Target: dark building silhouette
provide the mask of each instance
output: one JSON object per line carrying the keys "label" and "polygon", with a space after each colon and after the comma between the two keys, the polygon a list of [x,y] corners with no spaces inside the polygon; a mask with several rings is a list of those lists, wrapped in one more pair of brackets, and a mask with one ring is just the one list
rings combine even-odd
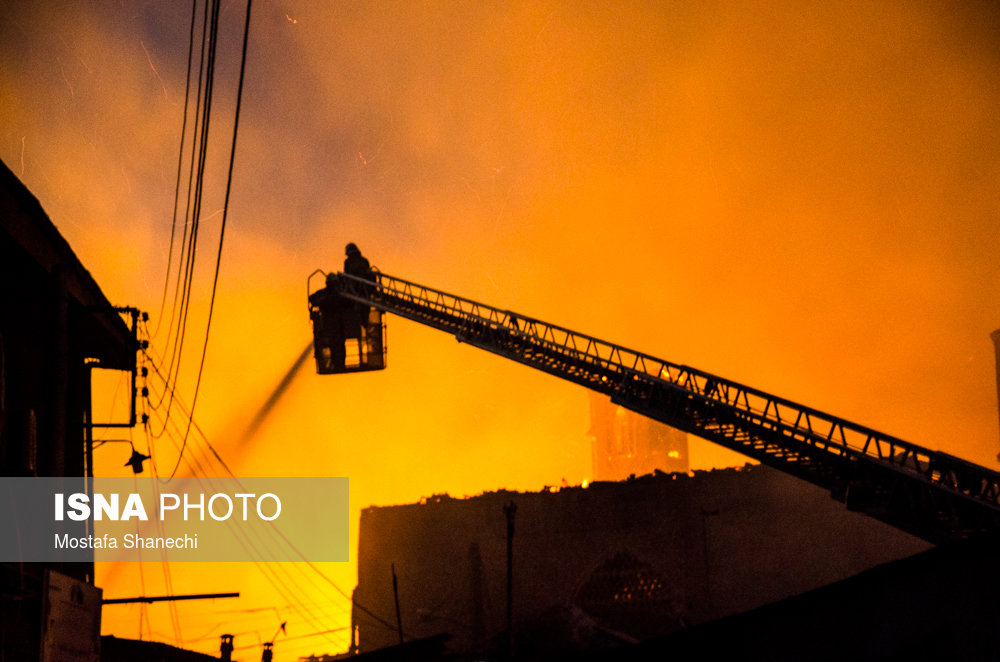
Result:
{"label": "dark building silhouette", "polygon": [[[135,370],[136,344],[132,331],[108,300],[35,199],[7,167],[0,163],[0,476],[65,476],[67,489],[86,491],[84,476],[92,471],[89,448],[91,413],[90,370],[95,367],[129,371]],[[93,586],[93,563],[33,563],[26,557],[23,563],[0,563],[0,659],[39,660],[41,648],[57,646],[59,640],[70,636],[61,622],[43,621],[43,611],[52,606],[49,598],[61,587],[77,599],[69,606],[85,618],[92,615],[99,627],[100,593]],[[77,641],[98,633],[78,632]],[[44,659],[59,659],[50,651]]]}
{"label": "dark building silhouette", "polygon": [[[120,638],[112,636],[103,636],[101,640],[101,662],[204,662],[219,661],[217,657],[179,648],[158,642],[144,641]],[[254,660],[254,657],[246,657],[247,660]]]}
{"label": "dark building silhouette", "polygon": [[501,651],[506,621],[506,524],[503,507],[511,501],[517,505],[513,555],[514,649],[520,654],[599,649],[652,638],[742,612],[844,579],[877,565],[928,549],[928,544],[873,519],[846,510],[824,490],[762,465],[737,469],[654,476],[534,493],[494,492],[463,500],[440,495],[416,504],[362,510],[358,553],[359,575],[355,614],[360,650],[367,651],[396,643],[391,567],[395,566],[403,631],[409,639],[446,632],[455,651],[485,653]]}
{"label": "dark building silhouette", "polygon": [[996,562],[1000,547],[995,536],[947,544],[910,557],[885,564],[833,584],[740,614],[628,647],[620,647],[578,659],[623,662],[672,659],[735,659],[751,662],[798,662],[804,660],[842,661],[929,660],[990,661],[1000,659],[1000,642],[995,629],[1000,612],[995,596],[1000,592],[1000,570]]}

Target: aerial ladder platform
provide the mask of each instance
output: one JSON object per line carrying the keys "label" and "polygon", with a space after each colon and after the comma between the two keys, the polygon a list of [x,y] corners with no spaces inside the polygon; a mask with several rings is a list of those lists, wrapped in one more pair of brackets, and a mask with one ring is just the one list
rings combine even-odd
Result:
{"label": "aerial ladder platform", "polygon": [[371,280],[341,273],[328,275],[325,288],[309,296],[317,370],[322,374],[376,370],[386,367],[386,337],[382,314],[388,312],[451,334],[458,340],[610,396],[611,402],[735,451],[828,490],[850,510],[859,511],[936,544],[1000,532],[1000,473],[945,453],[932,450],[754,388],[688,366],[677,364],[555,325],[381,273],[374,273]]}

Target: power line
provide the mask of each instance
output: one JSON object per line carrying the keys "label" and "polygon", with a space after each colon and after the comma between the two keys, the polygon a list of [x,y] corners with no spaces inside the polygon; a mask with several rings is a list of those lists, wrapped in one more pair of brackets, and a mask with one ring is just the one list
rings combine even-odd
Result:
{"label": "power line", "polygon": [[[265,578],[279,594],[282,598],[290,603],[293,609],[303,621],[318,626],[321,620],[300,600],[296,601],[292,596],[305,593],[308,589],[302,586],[290,575],[285,579],[280,575],[285,571],[284,564],[278,564],[275,568],[265,564],[266,554],[259,548],[255,537],[250,535],[248,531],[229,522],[230,528],[239,543]],[[192,461],[191,454],[181,457],[187,465],[193,477],[204,487],[204,483],[208,482],[212,489],[216,489],[215,480],[201,464],[196,455]],[[168,432],[167,436],[180,448],[178,441],[170,431],[170,426],[177,427],[176,421],[166,421]],[[183,408],[183,403],[178,397],[178,404]],[[317,587],[312,583],[311,587],[314,591]],[[157,467],[154,459],[154,473]],[[207,439],[203,439],[207,445]]]}
{"label": "power line", "polygon": [[181,138],[178,157],[178,163],[175,187],[175,192],[170,241],[168,253],[168,259],[160,308],[157,318],[157,327],[153,335],[157,335],[163,318],[167,292],[169,288],[170,276],[177,222],[177,215],[179,203],[185,139],[187,132],[187,122],[189,111],[190,91],[195,29],[197,10],[197,2],[193,0],[189,32],[189,44]]}
{"label": "power line", "polygon": [[[311,570],[345,599],[349,601],[351,605],[369,616],[381,625],[392,631],[396,631],[397,627],[387,620],[381,617],[364,605],[358,602],[338,585],[317,566],[306,558],[304,554],[287,538],[281,530],[272,525],[269,529],[276,535],[280,537]],[[190,418],[192,427],[198,432],[202,441],[211,451],[230,477],[239,480],[211,444],[199,426]],[[199,466],[189,465],[193,472],[199,471],[207,473],[195,456],[194,460]],[[191,415],[184,406],[178,395],[178,404],[182,412]],[[153,363],[153,373],[162,377],[158,367]],[[211,481],[210,477],[206,475],[206,479]],[[251,546],[257,547],[251,542]],[[299,567],[298,562],[294,566]]]}
{"label": "power line", "polygon": [[[202,20],[202,31],[201,44],[190,167],[188,172],[187,195],[185,210],[185,222],[180,251],[184,258],[179,264],[168,334],[165,344],[170,357],[167,367],[168,381],[178,382],[192,286],[195,252],[200,215],[200,204],[204,170],[204,156],[207,150],[208,124],[210,120],[210,103],[213,77],[209,69],[215,65],[212,50],[216,42],[215,35],[217,24],[210,25],[209,5],[206,0]],[[168,416],[173,402],[171,389],[171,399],[168,403]],[[162,436],[162,431],[154,436]],[[163,405],[161,400],[156,407]]]}
{"label": "power line", "polygon": [[[318,627],[321,620],[301,604],[297,604],[293,597],[296,593],[301,594],[305,592],[302,586],[297,585],[292,587],[281,577],[279,572],[269,566],[264,560],[265,556],[257,546],[248,532],[230,522],[228,524],[238,542],[264,577],[285,601],[291,603],[293,611],[304,621]],[[206,475],[199,475],[199,470],[204,471],[200,466],[197,467],[185,456],[183,460],[187,463],[192,475],[204,487],[206,481],[214,489],[212,476]],[[179,447],[179,443],[172,435],[168,435],[171,440]],[[278,570],[282,570],[282,564],[278,564]],[[165,559],[162,563],[168,563]]]}
{"label": "power line", "polygon": [[[182,456],[186,446],[191,427],[190,423],[195,409],[202,379],[217,290],[225,232],[227,221],[238,132],[242,96],[244,84],[246,59],[251,12],[252,0],[248,0],[246,13],[239,80],[237,90],[237,96],[232,141],[220,232],[218,249],[203,347],[194,393],[190,408],[191,414],[182,445],[181,452]],[[179,465],[179,459],[170,476],[171,479],[175,474]],[[216,9],[216,24],[218,19],[218,9]]]}
{"label": "power line", "polygon": [[[337,632],[341,632],[349,628],[346,627],[340,627],[338,628],[334,628],[322,631],[314,632],[302,635],[290,636],[282,637],[280,641],[287,641],[306,638],[310,638]],[[233,648],[235,650],[242,650],[260,647],[260,643],[256,645],[247,645]]]}
{"label": "power line", "polygon": [[[185,455],[192,428],[198,432],[214,456],[230,475],[235,477],[194,421],[194,414],[204,370],[218,284],[229,206],[245,75],[252,0],[247,3],[232,141],[214,274],[201,356],[190,408],[183,407],[177,390],[190,310],[202,210],[218,42],[220,1],[213,0],[210,11],[206,1],[203,19],[202,41],[194,119],[184,230],[182,236],[175,291],[166,343],[169,359],[165,376],[154,362],[149,361],[165,385],[158,403],[151,410],[161,415],[162,427],[157,434],[150,429],[148,411],[145,424],[148,446],[157,475],[153,439],[165,435],[177,443],[171,428],[173,404],[177,404],[187,420],[183,437],[180,441],[177,460],[167,480],[174,478],[182,460],[186,462],[197,479],[199,472],[208,474],[196,457],[193,465]],[[161,318],[156,325],[158,333],[169,285],[179,201],[180,182],[187,126],[197,2],[192,5],[185,104],[167,272],[161,304]],[[391,629],[391,624],[358,603],[308,560],[308,566],[355,606]],[[254,562],[279,594],[294,590],[272,570],[272,578],[258,560]],[[169,564],[164,554],[162,561],[165,580],[172,594]],[[179,616],[174,611],[171,615],[176,635],[180,639]],[[302,557],[301,553],[278,529],[273,530]],[[301,615],[308,621],[314,620],[307,608]],[[263,556],[252,540],[247,540],[256,553]],[[168,397],[166,412],[157,411]],[[338,631],[329,629],[318,634]]]}

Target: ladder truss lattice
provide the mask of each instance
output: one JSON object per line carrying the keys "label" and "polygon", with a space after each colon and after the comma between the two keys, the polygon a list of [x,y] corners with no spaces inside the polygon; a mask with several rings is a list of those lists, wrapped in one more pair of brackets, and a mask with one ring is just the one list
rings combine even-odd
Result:
{"label": "ladder truss lattice", "polygon": [[461,341],[606,394],[617,404],[750,457],[822,487],[848,506],[937,544],[1000,529],[1000,474],[956,457],[922,447],[780,397],[684,365],[680,365],[538,320],[380,273],[374,282],[338,273],[337,284],[342,296],[452,334]]}

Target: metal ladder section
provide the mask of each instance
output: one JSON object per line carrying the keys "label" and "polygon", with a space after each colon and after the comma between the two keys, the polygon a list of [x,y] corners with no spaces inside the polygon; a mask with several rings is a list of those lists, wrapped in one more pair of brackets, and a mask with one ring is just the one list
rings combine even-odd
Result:
{"label": "metal ladder section", "polygon": [[383,274],[373,282],[338,273],[338,289],[343,296],[455,335],[459,340],[611,396],[614,403],[723,446],[822,487],[848,506],[936,544],[1000,530],[1000,473],[938,451],[933,451],[854,423],[690,367],[666,361],[548,323]]}

